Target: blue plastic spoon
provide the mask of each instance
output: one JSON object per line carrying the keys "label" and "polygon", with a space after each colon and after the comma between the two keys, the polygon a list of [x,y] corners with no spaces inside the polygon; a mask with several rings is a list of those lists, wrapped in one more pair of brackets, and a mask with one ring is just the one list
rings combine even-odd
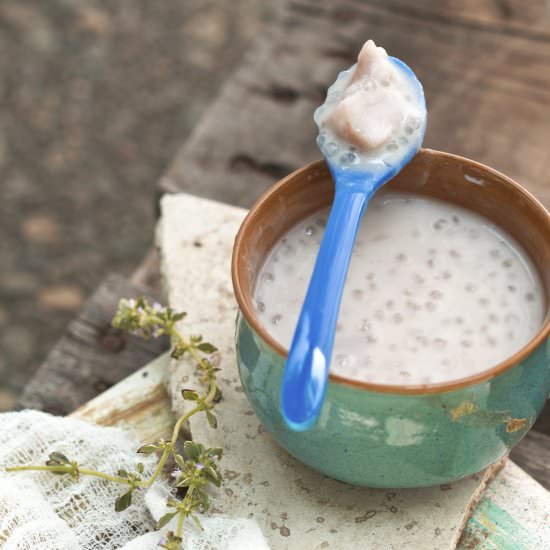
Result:
{"label": "blue plastic spoon", "polygon": [[352,166],[337,166],[323,151],[335,184],[335,196],[328,221],[287,359],[281,391],[281,411],[286,424],[295,431],[306,431],[314,425],[321,411],[326,391],[331,357],[338,314],[347,273],[358,229],[368,201],[377,190],[399,172],[413,157],[421,147],[426,125],[426,107],[422,86],[411,69],[398,58],[388,57],[402,73],[407,80],[423,115],[420,122],[398,159],[393,156],[392,163],[380,161],[375,164],[362,164],[360,168]]}

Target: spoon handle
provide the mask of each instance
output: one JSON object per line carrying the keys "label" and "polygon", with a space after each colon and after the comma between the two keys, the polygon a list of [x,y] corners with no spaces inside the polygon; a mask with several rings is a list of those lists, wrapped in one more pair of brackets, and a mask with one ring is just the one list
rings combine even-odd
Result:
{"label": "spoon handle", "polygon": [[370,195],[343,185],[337,187],[332,207],[308,289],[302,308],[286,363],[281,394],[281,408],[283,417],[288,426],[295,431],[304,431],[311,428],[319,416],[325,395],[335,331],[342,294],[357,232]]}

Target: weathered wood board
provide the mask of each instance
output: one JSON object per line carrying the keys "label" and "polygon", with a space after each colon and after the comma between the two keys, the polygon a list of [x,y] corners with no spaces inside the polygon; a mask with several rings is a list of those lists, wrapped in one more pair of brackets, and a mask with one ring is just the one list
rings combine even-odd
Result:
{"label": "weathered wood board", "polygon": [[18,408],[32,408],[60,415],[67,414],[133,372],[139,367],[148,363],[168,348],[168,340],[164,338],[148,341],[122,333],[112,327],[111,322],[120,298],[129,298],[144,295],[151,300],[159,299],[149,288],[138,284],[133,284],[121,276],[108,275],[94,294],[88,299],[78,317],[70,323],[64,335],[51,351],[43,364],[27,385],[18,403]]}
{"label": "weathered wood board", "polygon": [[278,16],[250,48],[239,68],[225,83],[219,96],[180,151],[160,184],[165,191],[183,191],[247,207],[272,183],[295,168],[320,157],[314,139],[313,109],[322,101],[327,86],[341,69],[351,64],[365,38],[371,38],[411,66],[424,84],[429,111],[426,146],[467,156],[495,167],[526,185],[546,206],[550,206],[550,156],[546,153],[550,135],[548,116],[550,109],[550,10],[545,0],[519,1],[476,0],[443,2],[436,0],[289,0],[280,3]]}
{"label": "weathered wood board", "polygon": [[[219,346],[223,357],[221,381],[225,399],[218,405],[222,428],[214,432],[201,417],[193,417],[191,424],[192,435],[207,445],[222,446],[228,450],[224,458],[226,477],[224,489],[217,498],[217,509],[230,515],[256,518],[274,548],[351,548],[368,543],[371,548],[454,548],[472,506],[477,502],[491,473],[487,473],[446,486],[412,491],[383,491],[350,487],[315,473],[302,465],[278,447],[264,431],[250,409],[240,386],[235,362],[233,337],[236,308],[229,278],[229,264],[233,237],[246,211],[182,194],[164,197],[162,201],[162,218],[158,233],[164,278],[170,303],[174,308],[187,310],[188,315],[182,324],[188,330],[205,334]],[[506,468],[501,487],[510,487],[509,478],[514,480],[515,508],[506,514],[516,521],[498,535],[511,540],[523,529],[530,533],[530,539],[516,548],[532,548],[550,546],[550,535],[545,523],[550,513],[550,498],[544,489],[511,463]],[[466,531],[470,539],[489,540],[493,532],[488,526],[498,508],[496,501],[487,501],[479,517],[476,512]],[[171,391],[176,403],[182,384],[188,387],[193,381],[192,367],[184,362],[171,373]],[[520,511],[518,501],[525,500],[535,494],[537,507],[528,512]]]}

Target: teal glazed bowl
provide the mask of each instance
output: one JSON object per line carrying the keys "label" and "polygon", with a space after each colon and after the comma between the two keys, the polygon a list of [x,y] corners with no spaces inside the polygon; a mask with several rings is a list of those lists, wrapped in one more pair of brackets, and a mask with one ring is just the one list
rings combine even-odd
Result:
{"label": "teal glazed bowl", "polygon": [[533,424],[542,408],[550,390],[550,357],[548,343],[550,328],[550,217],[542,205],[524,189],[506,176],[476,162],[450,154],[423,149],[389,185],[392,189],[432,196],[466,207],[487,217],[511,233],[529,254],[538,270],[545,289],[547,315],[539,332],[523,349],[499,365],[488,365],[483,373],[445,383],[422,385],[397,386],[360,382],[334,375],[330,376],[326,398],[319,421],[309,432],[292,432],[284,423],[279,410],[280,391],[287,351],[272,338],[256,317],[253,305],[253,291],[258,273],[270,249],[294,225],[306,217],[330,205],[333,195],[333,186],[327,166],[321,161],[306,166],[285,177],[262,196],[245,219],[236,238],[232,264],[233,285],[240,310],[237,318],[236,345],[240,377],[249,402],[264,426],[277,442],[300,461],[329,476],[351,484],[389,488],[421,487],[450,482],[478,472],[506,455],[521,439]]}

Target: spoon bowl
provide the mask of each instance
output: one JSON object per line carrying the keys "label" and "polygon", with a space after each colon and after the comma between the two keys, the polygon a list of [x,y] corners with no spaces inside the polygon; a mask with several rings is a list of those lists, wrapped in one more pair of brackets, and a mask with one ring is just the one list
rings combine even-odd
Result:
{"label": "spoon bowl", "polygon": [[[411,69],[399,59],[390,56],[389,61],[395,65],[411,91],[409,100],[420,108],[421,116],[415,127],[408,128],[406,121],[404,131],[409,137],[403,138],[406,146],[397,148],[388,146],[382,151],[377,150],[374,154],[362,154],[358,163],[344,162],[342,157],[337,161],[324,139],[318,139],[318,143],[330,169],[335,185],[334,201],[287,359],[281,392],[281,412],[287,426],[296,431],[309,430],[315,423],[320,413],[325,397],[331,357],[338,314],[346,277],[358,229],[369,200],[376,191],[395,176],[415,155],[421,147],[426,125],[426,106],[422,86]],[[334,85],[328,89],[327,99],[340,79],[354,73],[355,65],[342,73]],[[322,105],[315,113],[315,120],[319,126],[319,112],[326,107]],[[354,158],[359,158],[354,152]]]}

